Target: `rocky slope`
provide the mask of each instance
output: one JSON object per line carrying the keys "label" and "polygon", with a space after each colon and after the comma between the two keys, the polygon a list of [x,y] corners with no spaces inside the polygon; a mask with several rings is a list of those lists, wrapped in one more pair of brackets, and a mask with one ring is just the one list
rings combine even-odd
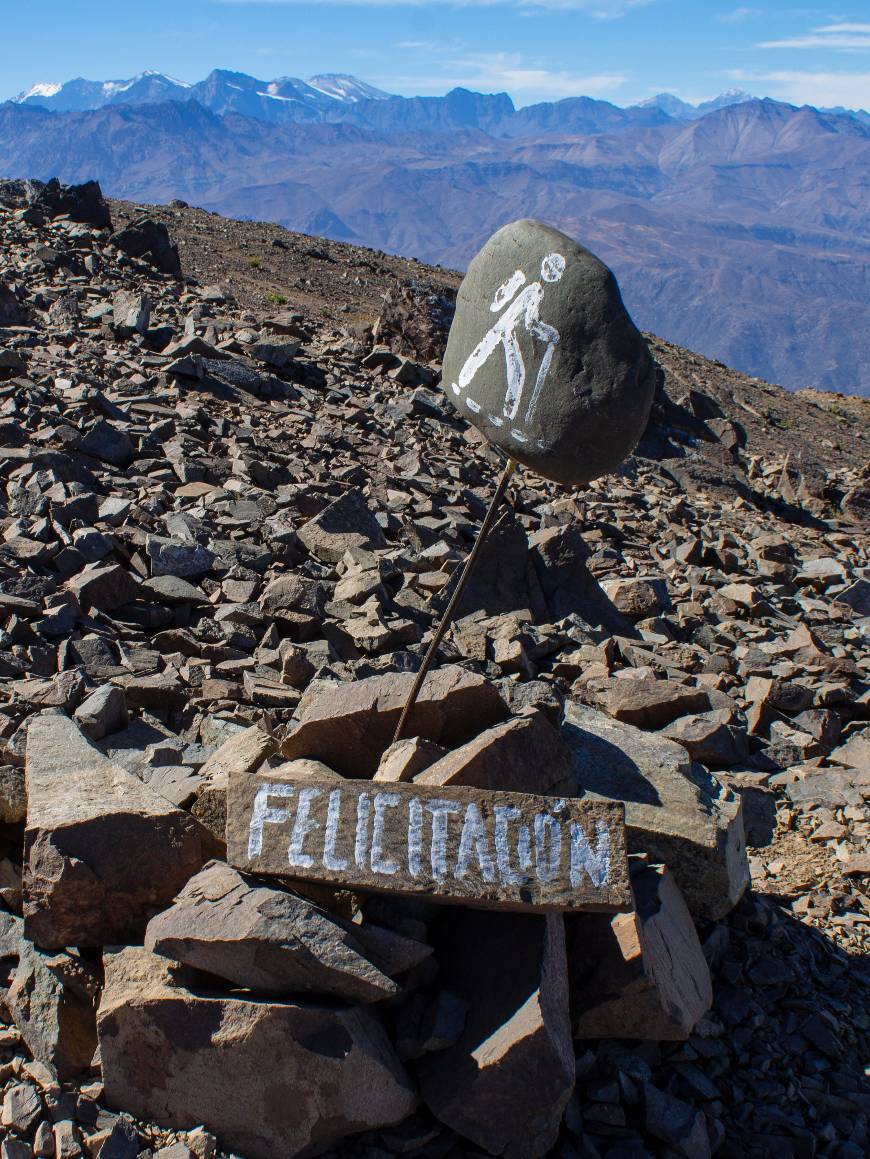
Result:
{"label": "rocky slope", "polygon": [[[3,484],[0,559],[0,842],[0,1064],[3,1158],[237,1154],[249,1158],[328,1147],[334,1155],[740,1156],[861,1156],[868,1146],[859,1061],[866,1054],[867,700],[867,402],[775,388],[652,338],[661,373],[653,420],[637,452],[616,475],[571,492],[521,471],[426,694],[438,709],[439,729],[378,756],[433,622],[484,513],[499,463],[436,390],[454,275],[360,249],[177,207],[141,211],[89,194],[0,187],[0,382]],[[576,775],[575,791],[626,801],[636,911],[565,919],[482,913],[258,883],[223,864],[226,785],[257,768],[297,778],[317,759],[338,767],[350,737],[370,738],[368,776],[497,787],[507,767],[534,781],[550,772],[521,757],[531,739]]]}

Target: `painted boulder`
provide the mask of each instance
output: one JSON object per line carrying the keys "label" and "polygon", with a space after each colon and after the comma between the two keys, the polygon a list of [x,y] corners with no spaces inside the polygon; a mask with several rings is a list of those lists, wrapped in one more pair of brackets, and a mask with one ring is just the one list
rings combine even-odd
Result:
{"label": "painted boulder", "polygon": [[444,359],[442,386],[451,402],[495,447],[549,479],[581,485],[615,468],[632,451],[645,429],[653,399],[655,381],[654,362],[644,339],[626,312],[614,274],[599,259],[561,232],[531,219],[511,223],[496,232],[472,261],[458,293],[457,306]]}

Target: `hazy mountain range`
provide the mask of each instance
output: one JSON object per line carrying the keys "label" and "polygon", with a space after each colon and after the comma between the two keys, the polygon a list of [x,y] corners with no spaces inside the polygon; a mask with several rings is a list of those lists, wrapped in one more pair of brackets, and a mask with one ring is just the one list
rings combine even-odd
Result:
{"label": "hazy mountain range", "polygon": [[666,93],[628,109],[583,96],[516,109],[507,94],[480,94],[457,88],[443,97],[397,98],[345,75],[267,81],[218,70],[194,86],[152,72],[124,81],[39,85],[0,106],[0,174],[76,181],[96,176],[111,195],[144,201],[180,199],[233,216],[256,218],[461,268],[492,231],[508,220],[529,215],[555,223],[599,254],[617,273],[627,304],[640,326],[753,374],[794,387],[808,385],[870,395],[870,119],[864,111],[802,109],[735,91],[695,108]]}

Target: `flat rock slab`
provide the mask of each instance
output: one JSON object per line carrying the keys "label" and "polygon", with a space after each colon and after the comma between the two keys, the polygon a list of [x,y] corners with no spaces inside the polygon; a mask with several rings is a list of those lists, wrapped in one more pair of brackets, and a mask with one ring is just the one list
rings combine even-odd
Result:
{"label": "flat rock slab", "polygon": [[473,259],[458,292],[456,310],[444,358],[442,384],[448,398],[489,441],[545,477],[566,483],[583,484],[614,468],[631,452],[644,431],[654,396],[654,363],[645,341],[626,313],[614,275],[599,259],[564,234],[537,221],[521,220],[500,228]]}
{"label": "flat rock slab", "polygon": [[[381,757],[390,743],[415,677],[410,673],[391,673],[352,682],[314,681],[298,706],[298,722],[283,742],[281,752],[288,759],[303,757],[318,759],[346,777],[372,777],[377,770]],[[407,723],[406,735],[419,736],[451,748],[466,741],[507,716],[507,708],[498,690],[481,676],[454,665],[446,665],[429,673]]]}
{"label": "flat rock slab", "polygon": [[65,715],[36,716],[29,724],[26,755],[27,814],[25,836],[24,911],[26,936],[43,948],[58,949],[68,946],[99,946],[139,939],[150,917],[165,906],[203,863],[199,828],[193,817],[172,805],[95,748]]}
{"label": "flat rock slab", "polygon": [[261,884],[221,862],[212,862],[187,883],[170,908],[154,917],[146,928],[145,947],[163,956],[211,973],[258,993],[280,996],[295,993],[313,993],[366,1003],[396,995],[400,988],[368,960],[362,947],[345,928],[304,898]]}
{"label": "flat rock slab", "polygon": [[562,734],[573,753],[583,799],[624,801],[625,805],[629,852],[646,852],[657,862],[664,862],[673,873],[695,919],[717,920],[731,910],[750,882],[740,799],[720,784],[673,741],[614,720],[603,713],[571,701],[566,706]]}
{"label": "flat rock slab", "polygon": [[104,956],[106,980],[97,1020],[107,1104],[176,1130],[202,1125],[220,1139],[222,1147],[254,1159],[314,1154],[350,1134],[396,1124],[412,1113],[418,1101],[379,1021],[365,1009],[296,1002],[281,1003],[194,992],[183,984],[180,967],[141,948],[132,947]]}
{"label": "flat rock slab", "polygon": [[273,778],[248,774],[230,778],[227,824],[228,862],[245,871],[346,887],[417,896],[483,908],[617,911],[630,908],[623,807],[619,804],[486,791],[452,785],[430,787],[398,782],[388,787],[356,780],[337,783],[331,777]]}
{"label": "flat rock slab", "polygon": [[538,916],[483,913],[460,910],[444,914],[435,933],[437,959],[442,966],[440,981],[448,991],[468,1003],[468,1013],[459,1039],[445,1049],[426,1055],[417,1065],[422,1095],[428,1107],[440,1120],[493,1155],[517,1159],[534,1159],[549,1154],[557,1139],[562,1113],[574,1087],[575,1065],[571,1039],[564,926],[561,914]]}

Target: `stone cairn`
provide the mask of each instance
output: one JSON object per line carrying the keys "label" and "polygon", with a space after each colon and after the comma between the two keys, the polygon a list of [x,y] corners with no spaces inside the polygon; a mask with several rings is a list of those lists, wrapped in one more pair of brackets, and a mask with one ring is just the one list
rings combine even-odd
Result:
{"label": "stone cairn", "polygon": [[[858,522],[868,504],[859,460],[821,473],[795,449],[775,459],[753,451],[752,418],[776,391],[735,375],[721,391],[716,366],[654,342],[665,380],[624,311],[613,276],[585,250],[534,222],[499,231],[468,271],[444,363],[443,396],[432,389],[440,368],[378,346],[371,350],[306,316],[240,308],[228,287],[181,277],[184,253],[154,210],[115,232],[99,188],[0,182],[0,1059],[2,1159],[269,1158],[298,1155],[613,1159],[865,1155],[867,1142],[858,1060],[868,1017],[856,963],[866,925],[867,659],[860,646],[870,592]],[[592,912],[504,912],[300,879],[322,833],[300,803],[352,798],[540,796],[626,819],[626,903]],[[484,513],[499,464],[491,443],[522,464],[402,738],[390,743],[428,639]],[[262,869],[252,830],[236,831],[237,800],[278,785],[260,813],[262,845],[294,859],[285,872]]]}

